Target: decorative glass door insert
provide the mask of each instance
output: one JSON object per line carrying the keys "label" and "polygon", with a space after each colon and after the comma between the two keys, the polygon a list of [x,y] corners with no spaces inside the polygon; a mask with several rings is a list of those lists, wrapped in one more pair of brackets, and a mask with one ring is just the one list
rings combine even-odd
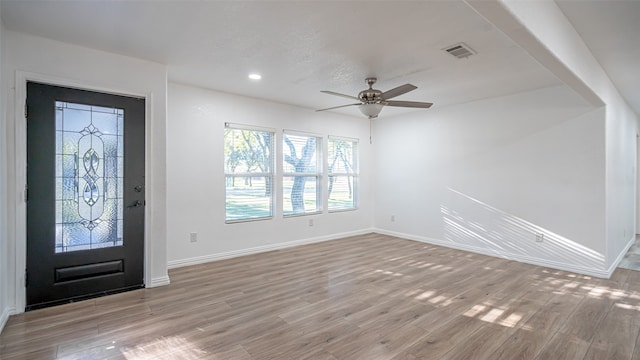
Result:
{"label": "decorative glass door insert", "polygon": [[25,279],[27,311],[106,294],[144,287],[145,188],[145,99],[27,81],[26,103],[27,177],[28,196],[26,200],[26,264]]}
{"label": "decorative glass door insert", "polygon": [[56,207],[55,252],[59,253],[118,246],[123,246],[123,131],[124,109],[111,108],[56,101],[56,157],[55,162],[56,180],[55,191]]}

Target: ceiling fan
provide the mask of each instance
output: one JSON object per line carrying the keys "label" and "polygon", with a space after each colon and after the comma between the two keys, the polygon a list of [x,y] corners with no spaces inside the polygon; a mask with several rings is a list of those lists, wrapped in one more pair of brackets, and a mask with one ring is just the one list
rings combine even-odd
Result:
{"label": "ceiling fan", "polygon": [[327,94],[339,96],[359,101],[358,103],[355,103],[316,110],[317,111],[323,111],[352,106],[358,106],[361,112],[370,119],[376,118],[384,106],[419,108],[427,108],[432,107],[433,103],[409,101],[395,101],[389,100],[418,88],[411,84],[405,84],[384,92],[372,88],[378,79],[374,77],[368,77],[365,81],[369,88],[360,92],[357,97],[330,91],[320,91]]}

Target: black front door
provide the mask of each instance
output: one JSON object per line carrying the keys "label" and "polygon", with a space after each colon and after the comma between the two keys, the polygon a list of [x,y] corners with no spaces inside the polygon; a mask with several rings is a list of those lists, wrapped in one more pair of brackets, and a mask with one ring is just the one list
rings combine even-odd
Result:
{"label": "black front door", "polygon": [[27,310],[99,295],[143,287],[144,239],[145,100],[141,99],[30,82],[27,86],[27,269],[26,280]]}

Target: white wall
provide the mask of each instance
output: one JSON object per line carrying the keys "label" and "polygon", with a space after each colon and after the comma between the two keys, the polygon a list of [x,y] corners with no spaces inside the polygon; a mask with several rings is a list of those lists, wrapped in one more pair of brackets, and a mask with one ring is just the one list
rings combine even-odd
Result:
{"label": "white wall", "polygon": [[[312,110],[197,88],[179,84],[169,83],[168,162],[168,254],[170,266],[179,266],[291,245],[334,238],[370,231],[371,227],[372,161],[369,140],[369,123],[367,119],[339,115],[325,112],[317,113]],[[223,142],[225,122],[273,128],[276,132],[276,146],[280,146],[282,129],[302,131],[326,136],[333,135],[360,139],[360,205],[358,210],[296,217],[281,218],[281,195],[276,181],[275,217],[270,220],[225,224],[225,188]],[[199,241],[195,243],[189,243],[190,232],[198,232]],[[308,219],[314,219],[314,227],[308,226]]]}
{"label": "white wall", "polygon": [[640,165],[639,167],[640,159],[640,134],[637,134],[636,139],[636,201],[635,205],[636,211],[635,217],[636,225],[635,235],[640,235]]}
{"label": "white wall", "polygon": [[6,222],[7,206],[6,192],[7,186],[7,178],[8,172],[6,167],[7,161],[7,141],[6,120],[6,94],[5,87],[1,85],[4,83],[3,71],[5,51],[4,50],[4,27],[0,19],[0,205],[0,302],[0,333],[13,310],[9,304],[9,288],[11,272],[8,268],[8,264],[7,257],[8,253],[7,220]]}
{"label": "white wall", "polygon": [[146,244],[145,282],[147,287],[168,283],[166,262],[166,66],[158,64],[10,31],[5,31],[6,59],[4,77],[5,92],[9,95],[7,133],[17,135],[8,137],[8,167],[13,175],[9,177],[9,242],[8,251],[10,276],[14,276],[9,287],[12,306],[18,311],[24,309],[23,269],[25,261],[24,203],[21,199],[25,179],[24,168],[26,156],[24,119],[22,112],[24,101],[26,80],[34,80],[71,86],[146,97],[147,116],[146,131],[146,193],[147,205],[145,210]]}
{"label": "white wall", "polygon": [[[375,143],[375,226],[383,232],[457,248],[549,266],[605,276],[605,168],[604,109],[593,109],[568,88],[563,86],[443,108],[436,108],[402,117],[376,120],[374,129]],[[544,234],[543,243],[536,242],[537,233]]]}
{"label": "white wall", "polygon": [[636,173],[637,162],[636,137],[638,130],[637,117],[626,103],[619,96],[609,98],[606,115],[606,201],[607,239],[607,261],[610,266],[616,265],[626,252],[630,244],[635,241],[636,201],[637,182]]}
{"label": "white wall", "polygon": [[[576,85],[576,89],[586,86],[606,104],[606,220],[607,266],[613,269],[624,255],[625,251],[634,240],[635,224],[636,199],[635,169],[637,165],[635,145],[639,119],[623,99],[616,88],[574,28],[554,1],[526,1],[514,2],[498,1],[502,6],[544,45],[546,51],[563,64],[566,69],[579,80],[580,84]],[[509,35],[518,36],[516,31],[507,31]]]}

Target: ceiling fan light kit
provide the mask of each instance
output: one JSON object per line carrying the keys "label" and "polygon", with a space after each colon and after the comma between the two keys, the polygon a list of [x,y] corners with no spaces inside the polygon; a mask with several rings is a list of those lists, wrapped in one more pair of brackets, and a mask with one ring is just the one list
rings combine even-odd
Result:
{"label": "ceiling fan light kit", "polygon": [[323,111],[357,105],[362,113],[370,119],[376,118],[379,114],[384,106],[419,108],[427,108],[432,107],[433,103],[409,101],[391,101],[390,99],[411,91],[418,88],[411,84],[405,84],[384,92],[372,88],[373,84],[378,80],[374,77],[364,79],[369,88],[360,92],[357,97],[329,91],[320,91],[328,94],[347,98],[359,101],[359,103],[355,103],[316,110],[317,111]]}
{"label": "ceiling fan light kit", "polygon": [[384,106],[385,105],[383,105],[379,103],[367,103],[360,105],[359,108],[362,114],[368,117],[369,119],[376,118],[379,114]]}

